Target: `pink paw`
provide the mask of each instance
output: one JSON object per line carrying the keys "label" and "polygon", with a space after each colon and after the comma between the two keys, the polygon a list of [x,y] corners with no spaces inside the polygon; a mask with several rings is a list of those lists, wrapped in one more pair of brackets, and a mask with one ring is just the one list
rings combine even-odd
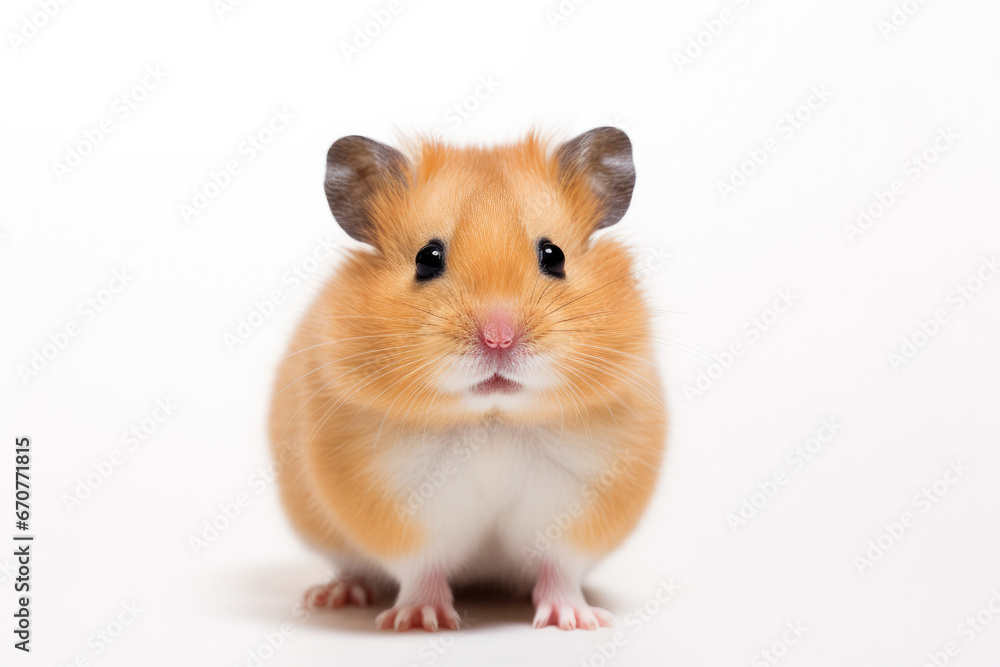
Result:
{"label": "pink paw", "polygon": [[426,631],[433,632],[440,628],[458,630],[460,626],[460,617],[451,604],[410,604],[395,606],[380,613],[376,618],[376,627],[383,630],[392,629],[399,631],[404,631],[414,628],[421,628]]}
{"label": "pink paw", "polygon": [[371,590],[364,581],[358,578],[346,576],[338,576],[329,583],[315,586],[307,590],[304,597],[304,604],[309,609],[332,608],[339,608],[351,604],[361,607],[367,606],[375,600]]}
{"label": "pink paw", "polygon": [[568,630],[579,628],[589,630],[593,630],[599,627],[613,627],[613,616],[606,610],[581,603],[573,604],[567,602],[542,600],[538,602],[533,624],[533,628],[543,628],[549,625],[555,625],[561,629]]}

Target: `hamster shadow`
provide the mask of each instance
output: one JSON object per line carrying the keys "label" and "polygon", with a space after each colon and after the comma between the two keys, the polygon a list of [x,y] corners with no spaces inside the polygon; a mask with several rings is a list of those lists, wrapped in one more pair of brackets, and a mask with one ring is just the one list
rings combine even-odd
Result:
{"label": "hamster shadow", "polygon": [[[361,608],[349,605],[341,608],[312,610],[305,616],[301,606],[302,596],[309,587],[327,580],[330,572],[321,566],[297,562],[244,568],[212,574],[205,588],[212,592],[211,602],[222,613],[234,616],[248,616],[272,624],[288,622],[316,628],[362,634],[376,634],[392,636],[396,633],[376,629],[375,616],[392,605],[392,599],[379,599],[372,605]],[[455,589],[455,607],[461,617],[464,630],[506,626],[521,626],[530,631],[534,611],[529,594],[513,594],[508,590],[488,582]],[[601,607],[613,602],[600,592],[584,587],[587,597]]]}

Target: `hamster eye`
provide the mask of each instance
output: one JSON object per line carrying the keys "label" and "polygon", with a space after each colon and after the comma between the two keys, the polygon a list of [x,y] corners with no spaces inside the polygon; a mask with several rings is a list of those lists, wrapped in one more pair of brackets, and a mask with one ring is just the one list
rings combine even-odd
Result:
{"label": "hamster eye", "polygon": [[563,251],[557,246],[546,239],[541,239],[538,245],[539,265],[542,272],[557,278],[565,278],[564,268],[565,258]]}
{"label": "hamster eye", "polygon": [[415,261],[416,267],[416,280],[421,281],[428,280],[438,276],[444,271],[444,249],[443,244],[439,241],[433,240],[417,252]]}

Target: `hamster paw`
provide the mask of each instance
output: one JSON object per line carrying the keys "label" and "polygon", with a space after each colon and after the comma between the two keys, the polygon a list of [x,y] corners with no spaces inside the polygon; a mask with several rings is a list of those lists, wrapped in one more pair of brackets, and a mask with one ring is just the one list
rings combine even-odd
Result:
{"label": "hamster paw", "polygon": [[380,613],[376,619],[376,627],[383,630],[392,629],[399,631],[405,631],[414,628],[421,628],[426,631],[433,632],[440,628],[456,630],[460,629],[460,616],[449,602],[445,604],[411,604],[395,606]]}
{"label": "hamster paw", "polygon": [[613,627],[613,616],[607,611],[598,607],[592,607],[583,603],[575,604],[554,600],[550,601],[542,599],[537,604],[537,608],[533,623],[533,628],[543,628],[549,625],[554,625],[564,630],[579,629],[593,630],[599,627]]}
{"label": "hamster paw", "polygon": [[314,586],[307,590],[304,597],[304,604],[308,609],[339,608],[351,603],[361,608],[370,605],[374,600],[374,596],[369,586],[361,578],[346,576],[338,576],[328,583]]}

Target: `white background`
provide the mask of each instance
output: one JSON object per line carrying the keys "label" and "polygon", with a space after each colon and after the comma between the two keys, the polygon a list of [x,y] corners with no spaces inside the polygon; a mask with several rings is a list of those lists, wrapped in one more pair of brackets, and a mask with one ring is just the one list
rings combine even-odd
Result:
{"label": "white background", "polygon": [[[297,541],[281,513],[274,488],[253,477],[269,463],[264,426],[273,373],[298,318],[337,259],[312,263],[319,243],[347,246],[321,191],[323,159],[331,141],[357,133],[391,143],[401,133],[438,131],[447,140],[476,143],[515,139],[534,126],[565,138],[599,125],[618,124],[633,138],[638,180],[632,207],[616,231],[638,245],[659,327],[673,423],[661,486],[637,533],[586,580],[592,599],[615,613],[620,646],[607,665],[764,665],[761,651],[773,645],[782,665],[922,665],[955,641],[953,666],[994,666],[1000,659],[1000,616],[972,634],[964,624],[1000,590],[999,278],[977,283],[977,272],[1000,251],[999,5],[991,0],[908,2],[892,27],[893,0],[617,2],[551,2],[405,2],[350,61],[341,47],[390,3],[245,2],[221,16],[211,0],[172,3],[70,2],[46,19],[34,1],[4,4],[0,144],[0,399],[2,541],[13,533],[13,437],[33,438],[32,654],[12,650],[13,558],[1,548],[3,664],[242,665],[286,620],[293,632],[262,665],[601,664],[615,631],[531,630],[529,606],[458,602],[475,620],[437,653],[425,633],[376,633],[373,609],[326,612],[300,624],[291,613],[303,590],[325,577],[326,565]],[[189,541],[243,493],[251,502],[198,556]],[[799,469],[785,459],[831,416],[840,425],[834,438]],[[778,471],[788,478],[737,531],[726,518]],[[224,337],[277,289],[283,302],[233,350]],[[241,168],[195,217],[180,212],[231,159]],[[122,440],[167,398],[179,407],[131,452]],[[240,145],[266,127],[276,108],[295,116],[251,161]],[[856,561],[906,511],[915,519],[870,567]],[[945,475],[952,461],[968,469],[927,510],[913,498]],[[67,174],[57,167],[107,117],[113,129]],[[686,390],[735,342],[743,352],[696,397]],[[118,450],[120,464],[72,510],[65,500]],[[724,199],[718,187],[765,145],[778,148]],[[859,235],[845,231],[897,179],[895,200]],[[133,601],[142,611],[109,647],[95,638]],[[33,356],[74,323],[78,333],[26,378]],[[773,321],[767,310],[782,289],[794,295],[793,305]],[[793,646],[780,646],[787,622],[808,628]],[[920,349],[901,365],[889,358],[915,336]],[[120,269],[132,278],[118,294],[101,293]],[[681,587],[665,605],[655,601],[660,580]],[[941,309],[946,319],[931,337],[917,333]],[[957,136],[943,153],[932,148],[941,129]],[[80,303],[112,297],[95,317]],[[122,95],[144,98],[122,118]],[[142,90],[146,67],[166,74]],[[782,119],[797,112],[803,122],[790,134]],[[638,621],[631,610],[645,604],[654,612]],[[912,170],[925,149],[934,164]],[[771,323],[751,337],[755,316]],[[953,291],[969,283],[971,300]]]}

